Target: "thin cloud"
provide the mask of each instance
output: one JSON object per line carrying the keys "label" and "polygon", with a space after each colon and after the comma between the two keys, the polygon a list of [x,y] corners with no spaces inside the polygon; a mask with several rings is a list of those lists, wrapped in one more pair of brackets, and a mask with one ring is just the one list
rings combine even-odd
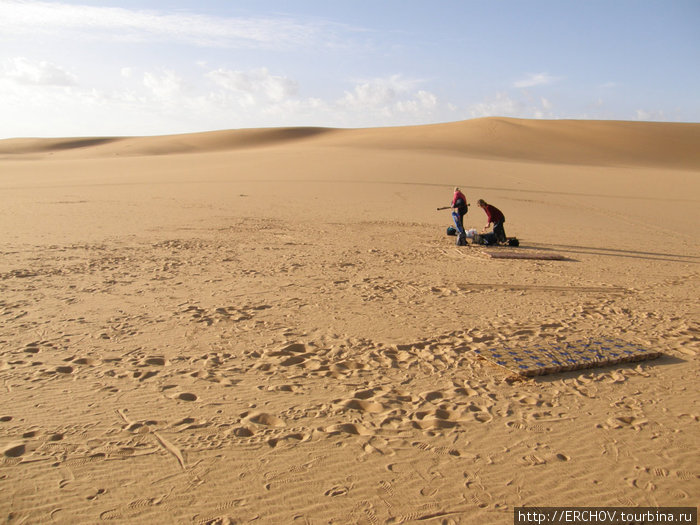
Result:
{"label": "thin cloud", "polygon": [[372,107],[383,106],[394,103],[400,99],[402,95],[409,93],[421,81],[412,79],[407,79],[399,75],[392,75],[387,77],[361,81],[355,85],[352,91],[346,91],[340,103],[347,106]]}
{"label": "thin cloud", "polygon": [[552,102],[545,98],[540,98],[539,103],[532,101],[523,99],[522,97],[514,97],[507,93],[501,92],[480,102],[470,105],[467,109],[467,114],[469,118],[475,118],[497,116],[519,118],[533,118],[537,119],[550,118],[554,117],[552,112],[553,106]]}
{"label": "thin cloud", "polygon": [[75,76],[66,70],[59,66],[45,61],[31,61],[23,57],[15,57],[15,58],[4,60],[0,65],[0,76],[12,80],[18,84],[27,85],[60,86],[71,86],[76,84],[77,80]]}
{"label": "thin cloud", "polygon": [[636,120],[645,121],[664,121],[668,119],[665,116],[663,111],[659,110],[651,110],[637,109],[635,112],[635,116]]}
{"label": "thin cloud", "polygon": [[546,73],[538,73],[536,74],[530,74],[526,77],[522,79],[515,82],[514,85],[517,88],[523,88],[547,85],[554,82],[559,79]]}
{"label": "thin cloud", "polygon": [[166,70],[158,74],[148,72],[144,74],[143,84],[156,98],[162,101],[175,103],[179,99],[185,95],[185,87],[184,80],[175,73],[168,70]]}
{"label": "thin cloud", "polygon": [[34,1],[3,0],[0,4],[0,33],[7,35],[35,35],[39,33],[75,38],[135,42],[164,41],[176,41],[198,46],[221,47],[256,47],[277,48],[306,46],[325,38],[330,38],[330,31],[322,22],[310,23],[301,23],[289,18],[249,18],[215,17],[190,13],[165,14],[157,11]]}
{"label": "thin cloud", "polygon": [[259,99],[266,101],[279,102],[295,96],[298,90],[296,81],[286,77],[273,75],[264,67],[249,71],[239,71],[222,68],[209,72],[206,76],[218,86],[227,91],[240,94],[247,100],[252,101]]}
{"label": "thin cloud", "polygon": [[392,75],[358,82],[351,91],[345,91],[343,96],[335,101],[332,105],[332,116],[334,121],[353,126],[410,124],[419,121],[433,121],[440,108],[440,103],[436,95],[424,89],[417,89],[424,81],[416,79],[407,78],[401,75]]}

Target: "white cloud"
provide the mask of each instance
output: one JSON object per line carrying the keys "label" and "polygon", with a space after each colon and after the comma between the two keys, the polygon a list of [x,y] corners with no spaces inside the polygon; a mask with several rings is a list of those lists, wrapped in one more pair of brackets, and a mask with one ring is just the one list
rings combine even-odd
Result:
{"label": "white cloud", "polygon": [[417,93],[416,96],[422,107],[427,108],[433,108],[437,106],[437,97],[433,94],[426,91],[422,90]]}
{"label": "white cloud", "polygon": [[410,91],[419,81],[406,79],[399,75],[393,75],[389,77],[367,80],[355,85],[353,90],[345,93],[344,97],[340,100],[340,104],[344,106],[360,107],[365,108],[373,108],[391,105],[397,101],[401,95]]}
{"label": "white cloud", "polygon": [[57,65],[44,61],[31,61],[23,57],[15,57],[15,58],[4,60],[0,66],[0,76],[10,79],[20,84],[27,85],[66,86],[75,85],[77,81],[76,77],[68,71]]}
{"label": "white cloud", "polygon": [[0,5],[0,35],[29,35],[46,34],[65,37],[120,41],[140,42],[173,40],[201,46],[230,47],[258,47],[281,48],[307,45],[330,37],[329,25],[321,22],[302,23],[286,18],[249,18],[215,17],[184,12],[175,14],[165,14],[157,11],[83,5],[60,2],[1,0]]}
{"label": "white cloud", "polygon": [[666,118],[663,111],[658,110],[654,110],[650,111],[649,110],[637,109],[635,113],[636,119],[642,121],[662,121],[666,120]]}
{"label": "white cloud", "polygon": [[412,124],[453,118],[453,113],[447,106],[441,105],[436,95],[425,89],[418,89],[419,81],[397,75],[360,82],[339,96],[302,97],[297,80],[262,67],[249,70],[217,69],[199,73],[193,77],[178,69],[155,69],[142,72],[140,76],[129,67],[115,69],[121,81],[103,89],[77,85],[58,90],[42,85],[23,86],[7,78],[0,78],[0,114],[13,116],[12,122],[23,114],[23,122],[32,122],[37,132],[17,123],[0,127],[3,136],[32,135],[48,136],[163,134],[233,128],[313,125],[351,127]]}
{"label": "white cloud", "polygon": [[559,79],[546,73],[538,73],[536,74],[530,74],[526,77],[522,79],[515,82],[514,86],[518,88],[523,88],[532,87],[551,84],[552,83]]}
{"label": "white cloud", "polygon": [[520,112],[522,105],[505,93],[498,93],[489,99],[471,105],[468,109],[468,113],[471,118],[476,118],[492,116],[514,116]]}
{"label": "white cloud", "polygon": [[265,68],[260,68],[249,71],[238,71],[221,68],[210,72],[206,76],[221,88],[238,96],[242,105],[254,105],[260,103],[278,103],[297,95],[298,87],[296,81],[287,77],[273,75]]}
{"label": "white cloud", "polygon": [[487,99],[469,106],[467,110],[468,118],[475,118],[497,116],[519,118],[534,118],[538,119],[554,117],[552,110],[553,104],[548,99],[540,98],[539,103],[521,98],[515,98],[507,93],[500,92]]}
{"label": "white cloud", "polygon": [[333,104],[335,120],[340,121],[345,125],[362,126],[411,124],[417,122],[434,120],[440,105],[436,95],[428,91],[416,88],[424,81],[406,78],[400,75],[391,76],[362,81],[354,86],[352,90],[345,91],[344,95]]}
{"label": "white cloud", "polygon": [[152,73],[148,72],[144,74],[143,83],[146,88],[158,99],[167,103],[173,103],[184,96],[184,83],[183,79],[171,71],[165,70],[159,73]]}

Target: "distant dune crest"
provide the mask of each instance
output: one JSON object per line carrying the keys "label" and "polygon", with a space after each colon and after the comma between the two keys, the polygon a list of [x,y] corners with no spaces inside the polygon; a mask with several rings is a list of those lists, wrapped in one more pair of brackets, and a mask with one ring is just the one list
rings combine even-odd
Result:
{"label": "distant dune crest", "polygon": [[81,158],[164,155],[229,151],[265,147],[286,147],[291,145],[349,147],[380,149],[432,150],[441,154],[452,154],[478,158],[589,165],[634,166],[640,165],[694,170],[700,168],[700,124],[617,121],[557,120],[531,120],[492,117],[451,123],[416,126],[360,129],[341,129],[313,127],[270,128],[230,130],[148,137],[54,138],[50,139],[32,138],[0,140],[0,155],[6,158],[39,157],[43,156]]}

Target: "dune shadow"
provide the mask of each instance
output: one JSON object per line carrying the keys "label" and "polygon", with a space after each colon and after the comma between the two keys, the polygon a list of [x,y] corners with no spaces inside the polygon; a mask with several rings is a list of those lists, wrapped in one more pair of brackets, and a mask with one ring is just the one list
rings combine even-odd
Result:
{"label": "dune shadow", "polygon": [[74,149],[96,146],[116,142],[123,139],[111,137],[113,138],[90,138],[78,139],[62,140],[47,144],[46,149],[48,151],[56,151]]}
{"label": "dune shadow", "polygon": [[315,127],[291,127],[287,128],[273,128],[232,133],[228,136],[229,141],[225,143],[228,146],[245,146],[258,145],[260,146],[279,143],[297,141],[314,137],[332,132],[333,128]]}

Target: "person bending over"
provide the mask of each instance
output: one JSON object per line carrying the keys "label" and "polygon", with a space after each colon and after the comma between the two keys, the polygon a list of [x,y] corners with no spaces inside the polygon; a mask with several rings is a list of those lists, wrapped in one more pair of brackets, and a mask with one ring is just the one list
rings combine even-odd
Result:
{"label": "person bending over", "polygon": [[487,216],[488,222],[482,232],[482,233],[486,233],[493,224],[493,232],[498,243],[505,243],[507,239],[504,229],[503,223],[505,222],[505,218],[502,212],[494,206],[485,202],[483,199],[479,199],[477,203],[485,212]]}

